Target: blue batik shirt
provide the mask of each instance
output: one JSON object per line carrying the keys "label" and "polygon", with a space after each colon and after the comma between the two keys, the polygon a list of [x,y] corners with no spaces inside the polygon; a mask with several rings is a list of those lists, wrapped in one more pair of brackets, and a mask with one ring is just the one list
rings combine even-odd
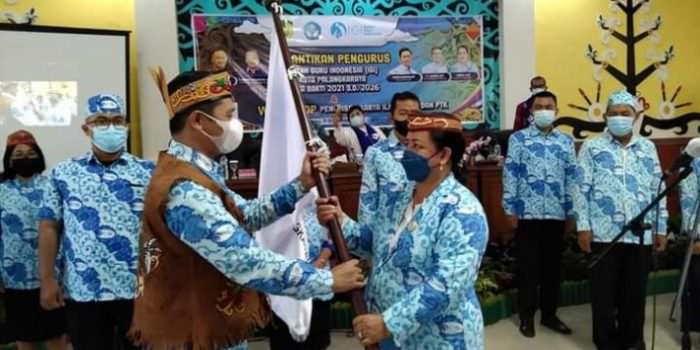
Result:
{"label": "blue batik shirt", "polygon": [[544,133],[533,124],[527,128],[516,132],[509,137],[508,152],[503,169],[503,198],[502,203],[505,213],[521,219],[552,220],[563,220],[567,218],[573,218],[573,193],[577,190],[576,177],[576,157],[574,144],[572,139],[555,128],[548,133]]}
{"label": "blue batik shirt", "polygon": [[330,271],[316,269],[310,264],[304,261],[287,258],[259,246],[249,233],[268,225],[294,210],[296,202],[307,193],[297,179],[266,196],[251,200],[246,200],[225,186],[223,167],[217,162],[181,143],[172,141],[167,152],[178,159],[192,164],[217,183],[234,201],[243,214],[244,222],[240,223],[227,211],[219,196],[206,188],[191,181],[181,181],[171,188],[166,206],[165,219],[170,231],[230,279],[238,283],[269,294],[290,296],[300,299],[316,298],[326,300],[333,298],[333,279]]}
{"label": "blue batik shirt", "polygon": [[[605,133],[584,143],[579,153],[579,168],[578,175],[580,190],[574,198],[574,209],[576,213],[578,231],[593,231],[593,242],[610,242],[621,230],[624,225],[639,214],[654,198],[658,188],[662,174],[655,145],[645,138],[634,136],[626,146],[615,140],[609,132]],[[657,228],[659,234],[666,234],[668,214],[666,207],[666,200],[660,202],[659,220]],[[640,239],[629,232],[623,237],[622,242],[636,244]],[[645,216],[645,223],[653,225],[655,217],[655,209]],[[644,244],[652,244],[651,230],[646,230]]]}
{"label": "blue batik shirt", "polygon": [[23,290],[36,289],[40,287],[40,281],[38,253],[38,214],[43,194],[50,185],[49,179],[42,175],[37,175],[26,182],[16,178],[0,183],[0,242],[0,273],[1,281],[5,288]]}
{"label": "blue batik shirt", "polygon": [[685,232],[693,229],[695,217],[695,206],[698,199],[700,188],[700,159],[695,159],[691,164],[692,171],[689,176],[680,183],[680,197],[682,214],[683,230]]}
{"label": "blue batik shirt", "polygon": [[60,222],[62,226],[60,240],[63,250],[63,283],[67,299],[79,302],[91,302],[135,298],[138,248],[138,239],[144,202],[144,194],[154,168],[153,162],[142,160],[124,151],[117,160],[108,165],[102,164],[92,152],[58,164],[51,172],[49,189],[45,193],[38,219]]}
{"label": "blue batik shirt", "polygon": [[[488,238],[488,226],[482,206],[473,194],[453,177],[449,176],[416,208],[409,220],[404,220],[407,210],[412,204],[414,183],[382,185],[380,191],[362,192],[360,202],[375,205],[376,220],[372,220],[370,224],[345,218],[343,222],[343,232],[349,248],[353,253],[371,258],[372,266],[365,297],[371,313],[381,313],[392,337],[381,344],[384,349],[483,349],[483,319],[479,301],[474,287]],[[367,179],[367,186],[372,187],[371,179]],[[407,224],[399,225],[403,220]]]}

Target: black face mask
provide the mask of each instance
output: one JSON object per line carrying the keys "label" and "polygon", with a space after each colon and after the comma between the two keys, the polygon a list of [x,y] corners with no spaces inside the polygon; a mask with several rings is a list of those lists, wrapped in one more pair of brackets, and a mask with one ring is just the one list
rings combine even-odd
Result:
{"label": "black face mask", "polygon": [[408,120],[400,121],[396,121],[395,119],[394,123],[394,127],[396,131],[396,132],[405,137],[407,135],[408,129]]}
{"label": "black face mask", "polygon": [[41,162],[39,158],[20,158],[12,160],[12,168],[18,176],[26,177],[30,177],[39,172],[41,166]]}

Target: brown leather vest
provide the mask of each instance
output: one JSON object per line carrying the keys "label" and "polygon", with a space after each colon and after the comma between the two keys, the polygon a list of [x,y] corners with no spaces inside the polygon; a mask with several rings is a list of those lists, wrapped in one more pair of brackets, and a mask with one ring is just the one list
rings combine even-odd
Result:
{"label": "brown leather vest", "polygon": [[254,290],[240,286],[227,278],[171,232],[164,221],[165,210],[169,192],[174,185],[183,180],[192,181],[207,188],[221,198],[228,210],[239,222],[243,223],[243,216],[232,200],[214,181],[190,164],[179,160],[165,153],[161,153],[146,194],[140,244],[138,286],[134,307],[134,315],[130,335],[134,341],[148,349],[169,350],[173,349],[214,350],[234,345],[248,338],[256,328],[262,328],[269,322],[271,315],[269,306],[264,295]]}

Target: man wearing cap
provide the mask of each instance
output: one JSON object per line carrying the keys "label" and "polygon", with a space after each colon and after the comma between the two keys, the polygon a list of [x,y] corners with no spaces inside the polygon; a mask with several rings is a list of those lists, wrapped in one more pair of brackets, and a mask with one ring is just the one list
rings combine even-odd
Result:
{"label": "man wearing cap", "polygon": [[222,166],[217,160],[236,149],[241,143],[243,132],[242,124],[235,116],[229,73],[184,72],[167,84],[161,69],[152,71],[170,116],[170,130],[173,138],[167,150],[161,154],[146,195],[144,217],[140,242],[138,288],[131,336],[146,348],[218,350],[233,346],[239,349],[246,347],[245,340],[255,328],[262,328],[271,318],[266,298],[260,292],[303,299],[312,298],[330,300],[335,292],[344,292],[364,285],[364,278],[356,260],[339,265],[331,270],[318,269],[308,262],[287,258],[260,247],[250,234],[292,212],[297,201],[306,195],[315,184],[310,168],[327,173],[330,165],[327,156],[319,153],[306,156],[300,176],[267,196],[247,201],[226,187]]}
{"label": "man wearing cap", "polygon": [[[579,153],[579,179],[580,193],[575,193],[574,208],[577,219],[578,241],[580,248],[587,253],[600,253],[621,230],[624,225],[639,214],[655,197],[662,174],[655,145],[647,139],[634,135],[633,126],[641,111],[637,98],[626,91],[619,91],[610,96],[605,114],[607,129],[603,134],[584,143]],[[646,286],[651,263],[652,244],[660,251],[665,250],[667,213],[665,199],[658,206],[659,220],[655,221],[656,211],[652,210],[645,218],[645,222],[659,234],[653,238],[651,228],[644,231],[644,243],[640,257],[639,238],[630,232],[598,263],[590,273],[592,293],[593,339],[597,349],[645,349],[643,334]]]}
{"label": "man wearing cap", "polygon": [[[117,343],[120,349],[134,348],[126,337],[131,322],[136,286],[138,235],[144,204],[143,196],[155,164],[137,158],[126,151],[128,124],[123,100],[119,96],[103,94],[89,97],[83,131],[91,139],[92,147],[90,152],[58,164],[50,174],[51,186],[45,195],[40,213],[40,248],[41,305],[50,311],[66,304],[68,332],[75,350],[113,349]],[[63,250],[62,261],[64,268],[62,281],[55,280],[52,271],[57,254],[59,243]]]}

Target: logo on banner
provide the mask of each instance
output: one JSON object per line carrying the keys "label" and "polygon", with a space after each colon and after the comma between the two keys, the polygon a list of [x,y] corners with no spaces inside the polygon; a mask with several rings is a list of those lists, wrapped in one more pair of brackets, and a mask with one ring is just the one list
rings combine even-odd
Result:
{"label": "logo on banner", "polygon": [[330,29],[331,35],[338,39],[342,37],[347,33],[347,29],[346,25],[340,22],[335,22],[331,25]]}
{"label": "logo on banner", "polygon": [[304,27],[304,36],[309,40],[318,40],[321,35],[321,26],[317,23],[313,21],[309,22],[307,22]]}

